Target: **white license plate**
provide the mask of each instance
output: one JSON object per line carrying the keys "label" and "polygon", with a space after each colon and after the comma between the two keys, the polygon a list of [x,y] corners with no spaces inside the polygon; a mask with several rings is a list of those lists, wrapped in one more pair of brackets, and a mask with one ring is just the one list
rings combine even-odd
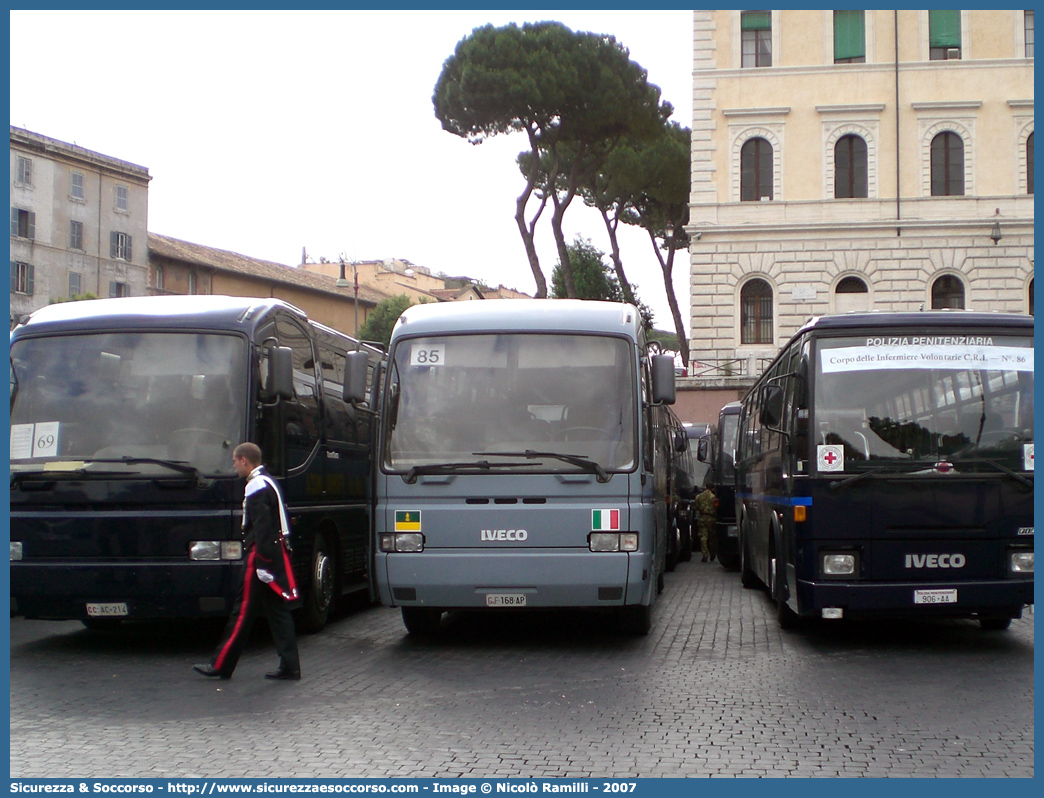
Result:
{"label": "white license plate", "polygon": [[948,604],[957,603],[957,589],[936,589],[934,590],[914,590],[914,604]]}
{"label": "white license plate", "polygon": [[526,606],[527,602],[526,594],[522,593],[498,593],[494,594],[486,594],[486,607],[522,607]]}
{"label": "white license plate", "polygon": [[119,602],[117,603],[87,603],[86,607],[88,616],[93,617],[119,617],[128,615],[128,610],[126,602]]}

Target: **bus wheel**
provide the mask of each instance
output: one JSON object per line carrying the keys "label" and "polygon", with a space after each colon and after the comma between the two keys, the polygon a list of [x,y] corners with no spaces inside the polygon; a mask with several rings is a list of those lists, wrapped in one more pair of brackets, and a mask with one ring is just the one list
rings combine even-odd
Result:
{"label": "bus wheel", "polygon": [[441,624],[442,610],[438,609],[415,607],[403,607],[401,611],[403,623],[410,635],[419,636],[427,636],[437,633]]}
{"label": "bus wheel", "polygon": [[325,539],[322,535],[316,535],[314,542],[309,572],[309,580],[304,597],[302,610],[299,616],[298,625],[302,632],[317,632],[325,626],[334,599],[336,567],[335,554],[327,547]]}
{"label": "bus wheel", "polygon": [[1003,631],[1009,629],[1012,619],[1010,618],[980,618],[979,623],[982,630],[987,631]]}
{"label": "bus wheel", "polygon": [[680,532],[675,521],[668,530],[668,544],[665,559],[665,570],[668,572],[674,572],[678,561],[680,545]]}
{"label": "bus wheel", "polygon": [[681,533],[682,538],[679,556],[679,560],[683,562],[691,561],[693,552],[693,535],[691,523],[686,522],[685,526]]}
{"label": "bus wheel", "polygon": [[652,604],[647,605],[630,605],[619,607],[617,611],[618,626],[621,632],[628,635],[643,636],[647,635],[651,629],[652,615]]}

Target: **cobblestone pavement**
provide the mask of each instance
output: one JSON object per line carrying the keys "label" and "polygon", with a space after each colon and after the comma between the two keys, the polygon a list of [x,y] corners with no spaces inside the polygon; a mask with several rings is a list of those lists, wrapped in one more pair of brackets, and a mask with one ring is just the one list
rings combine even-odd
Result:
{"label": "cobblestone pavement", "polygon": [[823,624],[795,633],[780,631],[766,594],[741,588],[737,576],[712,563],[691,562],[669,575],[648,638],[620,637],[603,618],[582,612],[446,616],[442,635],[428,642],[407,638],[397,609],[365,607],[348,610],[321,633],[300,639],[304,676],[300,683],[276,683],[261,677],[277,663],[266,629],[260,627],[231,681],[203,680],[189,668],[207,658],[221,630],[213,625],[142,625],[112,633],[88,632],[77,623],[11,620],[11,777],[376,777],[1033,776],[1033,615],[1015,622],[1008,632],[984,632],[968,621]]}

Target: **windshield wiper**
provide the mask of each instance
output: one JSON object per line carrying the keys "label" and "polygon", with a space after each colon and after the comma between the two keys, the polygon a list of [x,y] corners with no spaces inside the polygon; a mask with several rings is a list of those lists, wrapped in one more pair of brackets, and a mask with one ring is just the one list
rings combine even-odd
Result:
{"label": "windshield wiper", "polygon": [[525,457],[529,459],[550,458],[559,460],[579,467],[588,472],[596,474],[597,480],[602,483],[609,482],[609,475],[600,464],[591,460],[587,455],[567,454],[527,449],[521,452],[493,452],[473,453],[477,455],[516,457]]}
{"label": "windshield wiper", "polygon": [[125,456],[121,458],[85,458],[81,460],[63,461],[55,461],[59,463],[83,463],[74,468],[42,468],[18,472],[12,475],[11,483],[13,487],[24,478],[45,476],[49,478],[59,477],[65,475],[83,475],[88,473],[98,476],[119,474],[119,471],[88,471],[87,466],[95,463],[132,465],[139,464],[150,464],[159,465],[196,478],[197,484],[204,485],[205,481],[201,472],[195,467],[183,461],[175,461],[152,458],[146,458]]}
{"label": "windshield wiper", "polygon": [[1034,483],[1030,479],[992,459],[984,458],[955,458],[955,464],[985,464],[1011,477],[1022,484],[1033,489]]}
{"label": "windshield wiper", "polygon": [[841,480],[829,482],[829,486],[830,490],[836,490],[859,481],[867,477],[883,473],[893,473],[897,474],[906,473],[912,473],[918,470],[917,468],[910,468],[911,464],[908,462],[903,465],[887,465],[871,468]]}
{"label": "windshield wiper", "polygon": [[493,468],[525,467],[535,465],[534,463],[522,462],[491,463],[486,460],[478,460],[478,461],[429,464],[413,466],[402,475],[403,480],[410,485],[416,482],[417,476],[427,474],[435,474],[446,472],[471,470],[488,471]]}

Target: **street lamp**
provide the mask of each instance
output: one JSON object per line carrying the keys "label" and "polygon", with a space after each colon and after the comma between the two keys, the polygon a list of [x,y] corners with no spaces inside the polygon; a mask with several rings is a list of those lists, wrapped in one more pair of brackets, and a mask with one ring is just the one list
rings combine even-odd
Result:
{"label": "street lamp", "polygon": [[[359,334],[358,315],[358,293],[359,287],[358,278],[357,263],[353,260],[352,262],[354,277],[353,285],[354,291],[353,311],[354,315],[354,332],[357,343],[357,350],[359,346],[358,338]],[[350,285],[345,276],[345,261],[343,255],[340,259],[340,276],[335,282],[335,288],[348,288]]]}

